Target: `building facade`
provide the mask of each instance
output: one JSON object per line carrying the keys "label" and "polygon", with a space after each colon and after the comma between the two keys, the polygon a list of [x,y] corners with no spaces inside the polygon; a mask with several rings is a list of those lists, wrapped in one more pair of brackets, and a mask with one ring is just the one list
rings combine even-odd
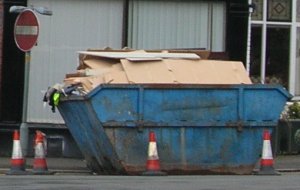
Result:
{"label": "building facade", "polygon": [[[78,63],[78,56],[76,52],[90,48],[100,48],[109,47],[117,49],[125,47],[137,49],[204,49],[222,54],[224,58],[243,62],[254,82],[265,83],[279,83],[288,88],[290,92],[296,96],[300,95],[300,78],[299,73],[300,69],[298,55],[299,49],[297,41],[300,37],[298,9],[298,1],[294,0],[208,0],[84,0],[2,0],[0,4],[0,42],[1,46],[0,61],[0,130],[5,131],[20,127],[22,123],[26,123],[29,130],[39,128],[46,130],[66,130],[59,113],[52,113],[50,108],[43,106],[42,98],[48,87],[63,81],[65,74],[76,70]],[[15,44],[13,34],[14,24],[17,14],[9,12],[9,8],[14,5],[33,6],[37,7],[41,6],[46,7],[53,11],[53,16],[38,15],[40,26],[40,31],[37,45],[31,50],[30,67],[26,71],[25,62],[25,53],[19,50]],[[53,139],[62,139],[55,132],[51,131]],[[28,83],[23,79],[28,76]]]}

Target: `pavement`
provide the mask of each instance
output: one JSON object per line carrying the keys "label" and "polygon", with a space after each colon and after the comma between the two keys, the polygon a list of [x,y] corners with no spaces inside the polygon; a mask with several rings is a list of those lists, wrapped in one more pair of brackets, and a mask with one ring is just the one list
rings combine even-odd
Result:
{"label": "pavement", "polygon": [[[47,166],[49,171],[55,172],[55,174],[61,174],[59,173],[70,174],[79,174],[83,175],[84,174],[88,175],[92,174],[91,172],[86,166],[85,160],[81,159],[65,158],[46,158]],[[0,174],[4,174],[8,171],[10,170],[10,162],[11,158],[5,157],[0,157]],[[33,163],[34,159],[32,158],[26,158],[26,163],[25,167],[28,171],[32,170],[33,167]]]}
{"label": "pavement", "polygon": [[[275,169],[276,170],[280,172],[300,172],[300,155],[280,155],[273,158],[274,163],[273,165]],[[255,168],[255,170],[258,170],[260,166],[260,163],[258,162]]]}
{"label": "pavement", "polygon": [[[67,158],[46,158],[48,169],[50,171],[56,172],[54,173],[57,174],[62,174],[83,175],[89,175],[93,173],[86,167],[86,165],[85,160],[81,159]],[[274,162],[274,168],[279,172],[300,172],[300,155],[281,155],[273,158]],[[8,171],[10,170],[10,162],[11,158],[7,157],[0,157],[0,174],[4,174]],[[32,169],[33,165],[33,158],[26,158],[26,170],[30,171]],[[254,171],[260,170],[259,169],[260,165],[259,161],[254,169]]]}

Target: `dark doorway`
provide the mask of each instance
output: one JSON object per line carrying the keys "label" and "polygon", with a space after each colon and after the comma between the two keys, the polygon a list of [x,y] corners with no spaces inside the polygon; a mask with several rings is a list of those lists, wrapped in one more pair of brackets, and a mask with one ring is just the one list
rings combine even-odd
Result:
{"label": "dark doorway", "polygon": [[14,5],[26,5],[26,1],[22,0],[23,1],[9,1],[7,0],[3,2],[4,6],[3,29],[3,40],[1,73],[0,96],[0,124],[5,126],[11,124],[19,124],[22,119],[23,96],[24,76],[24,72],[25,54],[18,49],[14,41],[14,33],[13,35],[14,27],[14,23],[16,18],[18,14],[9,12],[9,8]]}
{"label": "dark doorway", "polygon": [[229,0],[228,2],[227,25],[227,29],[226,34],[227,32],[226,43],[226,50],[228,53],[230,60],[241,61],[245,64],[246,62],[247,39],[248,29],[248,20],[249,14],[248,9],[249,11],[248,1],[246,0]]}

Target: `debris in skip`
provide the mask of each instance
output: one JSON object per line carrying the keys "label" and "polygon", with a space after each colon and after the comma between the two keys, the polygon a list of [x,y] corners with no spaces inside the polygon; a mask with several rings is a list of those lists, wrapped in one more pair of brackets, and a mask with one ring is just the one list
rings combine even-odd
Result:
{"label": "debris in skip", "polygon": [[49,103],[52,107],[52,111],[55,112],[55,107],[58,103],[60,94],[67,96],[70,94],[79,95],[85,95],[101,84],[252,84],[242,62],[234,61],[210,60],[207,59],[209,52],[201,50],[189,51],[179,51],[163,50],[159,51],[131,50],[126,49],[118,50],[105,49],[103,50],[95,50],[79,51],[79,64],[76,71],[72,73],[67,73],[62,84],[56,84],[48,89],[44,97],[44,101]]}

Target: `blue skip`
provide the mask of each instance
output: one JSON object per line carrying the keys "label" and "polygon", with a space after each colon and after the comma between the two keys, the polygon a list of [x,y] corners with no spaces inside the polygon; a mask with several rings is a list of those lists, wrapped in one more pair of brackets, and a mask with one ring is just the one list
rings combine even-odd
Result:
{"label": "blue skip", "polygon": [[276,126],[281,113],[287,101],[292,97],[283,87],[275,85],[189,85],[167,84],[148,84],[142,85],[122,84],[118,85],[104,84],[99,86],[84,96],[70,96],[61,98],[58,108],[66,124],[84,156],[90,169],[99,174],[112,174],[140,175],[145,171],[147,159],[148,137],[150,131],[155,132],[156,136],[158,153],[162,170],[170,175],[175,174],[251,174],[254,167],[260,157],[263,141],[262,137],[264,128],[271,130]]}

